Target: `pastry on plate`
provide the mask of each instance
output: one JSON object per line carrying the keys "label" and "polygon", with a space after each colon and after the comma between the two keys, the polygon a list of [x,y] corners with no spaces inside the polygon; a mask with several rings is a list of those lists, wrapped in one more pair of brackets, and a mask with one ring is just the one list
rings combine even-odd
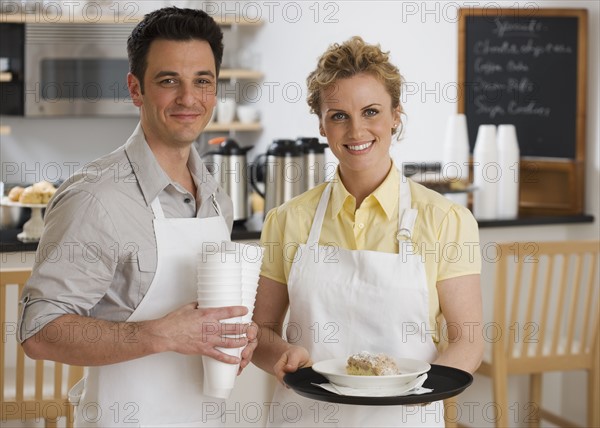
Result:
{"label": "pastry on plate", "polygon": [[375,354],[365,351],[351,355],[347,360],[346,371],[348,375],[369,376],[375,376],[398,375],[401,373],[394,359],[391,357],[383,353]]}

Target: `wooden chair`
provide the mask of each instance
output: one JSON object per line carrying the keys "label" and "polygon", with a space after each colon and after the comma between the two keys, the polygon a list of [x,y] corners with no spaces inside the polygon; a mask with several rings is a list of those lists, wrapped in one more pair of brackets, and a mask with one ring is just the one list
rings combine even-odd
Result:
{"label": "wooden chair", "polygon": [[496,411],[496,427],[509,427],[509,413],[507,391],[507,379],[509,374],[528,374],[530,378],[529,398],[535,409],[532,419],[526,422],[531,426],[539,426],[541,418],[559,426],[576,426],[560,416],[541,408],[542,378],[543,373],[553,371],[587,370],[587,394],[581,393],[582,400],[587,396],[587,427],[600,427],[600,392],[599,287],[598,270],[600,241],[563,241],[558,242],[519,242],[497,245],[498,251],[493,316],[497,330],[493,338],[487,338],[491,345],[491,356],[485,359],[477,373],[491,377]]}
{"label": "wooden chair", "polygon": [[0,344],[0,365],[2,369],[2,388],[0,392],[1,412],[0,420],[4,423],[9,420],[32,421],[44,421],[47,428],[56,426],[58,418],[67,417],[67,427],[71,427],[73,422],[73,410],[68,401],[67,392],[83,375],[82,367],[68,366],[54,362],[41,360],[35,361],[26,357],[22,348],[17,341],[17,324],[18,304],[23,287],[32,272],[28,269],[1,269],[0,274],[0,322],[3,327],[3,339]]}

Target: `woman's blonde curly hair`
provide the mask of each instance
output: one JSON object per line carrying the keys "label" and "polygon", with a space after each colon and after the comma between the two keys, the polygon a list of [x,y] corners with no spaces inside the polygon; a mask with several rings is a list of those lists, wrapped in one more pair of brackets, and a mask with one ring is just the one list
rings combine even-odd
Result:
{"label": "woman's blonde curly hair", "polygon": [[340,79],[350,78],[361,73],[369,73],[382,82],[391,98],[392,102],[392,108],[400,107],[400,112],[403,116],[403,110],[400,103],[401,89],[403,79],[398,68],[389,61],[389,52],[383,52],[379,45],[367,44],[360,36],[355,36],[340,44],[336,43],[330,46],[319,59],[316,69],[310,73],[307,79],[308,94],[307,101],[311,112],[320,117],[323,91]]}

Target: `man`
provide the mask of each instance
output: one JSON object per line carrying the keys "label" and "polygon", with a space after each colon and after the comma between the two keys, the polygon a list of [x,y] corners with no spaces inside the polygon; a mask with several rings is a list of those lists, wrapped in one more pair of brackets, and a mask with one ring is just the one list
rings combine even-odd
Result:
{"label": "man", "polygon": [[[229,239],[232,222],[232,202],[209,174],[192,145],[209,121],[216,102],[217,80],[223,52],[222,33],[215,21],[202,11],[170,7],[149,13],[134,29],[128,41],[129,68],[128,85],[133,103],[140,108],[140,123],[125,145],[72,176],[59,188],[46,213],[46,226],[38,250],[38,261],[23,293],[19,332],[23,348],[29,357],[87,366],[85,382],[79,384],[80,399],[75,418],[77,426],[150,426],[220,424],[220,420],[206,421],[205,404],[219,401],[203,395],[202,355],[231,364],[241,360],[215,349],[243,347],[240,369],[247,365],[255,347],[255,333],[239,324],[221,324],[219,320],[245,315],[247,309],[240,306],[200,310],[196,305],[196,262],[203,245]],[[247,332],[247,339],[234,337]]]}

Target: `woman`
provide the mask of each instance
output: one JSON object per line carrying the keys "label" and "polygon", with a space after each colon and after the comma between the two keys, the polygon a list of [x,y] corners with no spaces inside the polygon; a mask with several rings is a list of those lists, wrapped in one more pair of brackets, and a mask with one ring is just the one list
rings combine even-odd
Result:
{"label": "woman", "polygon": [[[262,271],[254,318],[260,329],[259,344],[253,362],[282,381],[284,375],[321,360],[343,358],[360,351],[382,352],[395,357],[413,358],[474,372],[479,366],[483,350],[481,300],[479,281],[480,265],[477,224],[468,210],[403,177],[389,155],[392,137],[401,127],[402,108],[400,102],[401,74],[378,46],[368,45],[357,36],[340,45],[334,44],[320,58],[317,68],[308,77],[308,104],[319,119],[320,132],[339,161],[335,179],[303,194],[268,213],[261,239],[267,250]],[[374,426],[444,426],[442,402],[422,406],[385,406],[375,409],[365,406],[335,405],[307,400],[278,384],[271,417],[273,425]],[[290,310],[286,341],[283,337],[283,326],[288,306]],[[294,403],[296,411],[291,413],[285,403]]]}

